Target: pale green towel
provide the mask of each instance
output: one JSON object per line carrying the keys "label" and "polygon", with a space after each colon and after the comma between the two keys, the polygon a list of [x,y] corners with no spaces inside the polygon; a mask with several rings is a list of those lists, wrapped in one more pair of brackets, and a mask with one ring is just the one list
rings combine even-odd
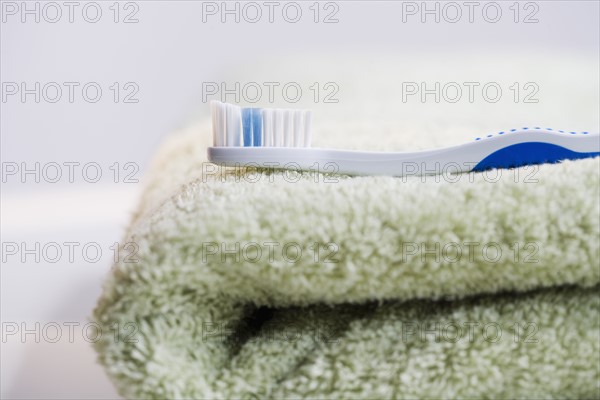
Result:
{"label": "pale green towel", "polygon": [[[101,362],[123,396],[149,398],[339,398],[358,399],[411,398],[600,398],[600,265],[599,159],[545,165],[535,170],[505,171],[497,181],[494,174],[463,175],[458,182],[380,177],[348,178],[309,174],[215,174],[205,157],[211,134],[208,122],[168,138],[148,175],[146,192],[122,243],[135,242],[139,248],[126,262],[116,263],[93,315],[106,333],[96,345]],[[552,121],[561,119],[589,123],[597,111],[597,97],[573,96],[573,108],[559,108],[561,94],[590,93],[587,75],[568,72],[595,65],[574,62],[573,67],[526,64],[521,68],[529,68],[549,96],[542,105],[514,105],[474,104],[461,119],[457,108],[426,104],[421,110],[433,119],[398,106],[401,121],[356,122],[351,115],[330,116],[326,105],[315,116],[315,141],[322,146],[387,149],[418,148],[463,142],[483,133],[479,127],[511,128],[501,123],[529,114]],[[377,86],[372,81],[358,78],[340,82],[342,100],[350,93],[348,82],[371,85],[376,98],[382,96],[389,83]],[[376,70],[363,68],[369,76],[402,76],[397,63],[384,73],[380,62]],[[497,70],[509,75],[502,83],[522,78],[500,59]],[[478,70],[489,81],[493,69],[474,64],[464,80]],[[439,242],[438,256],[415,250],[414,245],[433,250]],[[259,261],[255,257],[251,243],[258,243],[263,253]],[[314,243],[330,246],[315,257]],[[372,110],[379,100],[366,98],[363,103]],[[477,242],[472,259],[466,252],[471,242]],[[271,261],[267,256],[272,242],[278,243]],[[223,263],[217,250],[222,246],[228,252]],[[449,127],[442,121],[458,121],[465,124]],[[396,99],[380,103],[393,110]],[[412,80],[416,75],[414,69],[403,73]],[[455,262],[457,243],[463,253]],[[286,261],[281,248],[289,243]],[[338,108],[352,110],[351,104],[343,103]],[[239,243],[239,261],[233,253]]]}
{"label": "pale green towel", "polygon": [[[117,263],[94,315],[106,332],[120,325],[122,336],[104,335],[97,347],[102,362],[123,396],[151,398],[301,398],[429,398],[598,397],[599,367],[599,279],[599,159],[542,166],[536,174],[537,183],[526,183],[507,173],[496,183],[478,173],[455,183],[392,178],[339,178],[308,174],[295,183],[279,172],[266,176],[201,174],[212,170],[201,162],[202,150],[197,138],[204,132],[194,130],[175,137],[166,148],[173,166],[158,164],[162,172],[150,187],[125,241],[137,242],[139,263]],[[457,253],[426,256],[424,262],[407,243],[426,243],[431,250],[435,244],[479,242],[478,250],[451,263]],[[255,263],[247,243],[279,242],[272,263],[265,255]],[[174,190],[160,179],[175,171],[168,168],[180,168],[180,176],[197,173],[200,178]],[[315,262],[314,243],[337,245],[332,261],[322,257]],[[240,243],[239,262],[229,253],[224,264],[211,246],[214,241],[230,250]],[[497,243],[504,253],[497,262],[492,248],[485,257],[481,251],[485,243]],[[291,249],[283,259],[282,245],[295,242],[303,251],[299,260]],[[173,195],[161,203],[161,187]],[[509,251],[516,242],[522,253]]]}

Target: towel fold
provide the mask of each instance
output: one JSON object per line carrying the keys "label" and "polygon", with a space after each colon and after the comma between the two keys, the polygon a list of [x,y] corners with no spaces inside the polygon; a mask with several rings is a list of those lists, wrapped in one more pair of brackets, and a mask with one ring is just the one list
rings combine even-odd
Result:
{"label": "towel fold", "polygon": [[600,214],[599,158],[483,174],[468,174],[455,177],[349,177],[315,173],[221,169],[205,162],[208,123],[171,137],[157,158],[141,204],[122,243],[135,243],[135,253],[123,246],[125,257],[115,264],[93,316],[105,334],[95,345],[100,359],[122,395],[133,398],[347,398],[358,399],[405,398],[598,398],[600,394],[599,288]]}

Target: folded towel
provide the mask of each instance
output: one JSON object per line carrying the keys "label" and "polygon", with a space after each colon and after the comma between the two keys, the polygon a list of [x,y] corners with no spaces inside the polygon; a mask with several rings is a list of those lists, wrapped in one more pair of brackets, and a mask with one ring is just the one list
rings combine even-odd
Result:
{"label": "folded towel", "polygon": [[[175,190],[162,180],[151,184],[125,239],[140,247],[134,255],[117,262],[94,314],[103,331],[120,332],[117,336],[105,335],[95,344],[102,362],[123,396],[150,398],[380,398],[455,397],[459,398],[598,397],[599,367],[599,230],[599,158],[538,167],[533,182],[526,182],[531,170],[506,171],[497,178],[483,174],[462,175],[455,183],[434,178],[340,177],[323,174],[217,170],[202,161],[199,137],[206,125],[174,137],[158,164],[163,176],[200,176]],[[164,190],[173,195],[164,200]]]}
{"label": "folded towel", "polygon": [[[122,395],[133,398],[338,398],[361,399],[404,398],[600,398],[600,294],[600,205],[599,158],[536,167],[438,178],[346,177],[327,174],[225,169],[206,163],[206,148],[210,139],[210,125],[204,122],[171,137],[164,143],[148,175],[146,191],[123,241],[123,255],[112,270],[93,316],[104,333],[95,344],[100,360]],[[425,126],[412,130],[388,120],[368,125],[373,135],[365,138],[365,124],[315,121],[316,141],[345,147],[397,148],[455,143],[466,140],[465,131],[455,134]],[[413,140],[387,134],[391,132],[413,132]]]}

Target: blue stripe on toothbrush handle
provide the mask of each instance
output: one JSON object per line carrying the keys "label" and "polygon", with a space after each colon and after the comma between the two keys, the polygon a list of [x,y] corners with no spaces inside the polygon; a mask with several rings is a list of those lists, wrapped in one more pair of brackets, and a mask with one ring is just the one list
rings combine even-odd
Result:
{"label": "blue stripe on toothbrush handle", "polygon": [[253,146],[258,147],[262,146],[262,109],[258,108],[249,109],[251,113],[252,119]]}
{"label": "blue stripe on toothbrush handle", "polygon": [[254,145],[252,140],[253,136],[252,131],[253,126],[252,121],[252,110],[247,108],[241,108],[242,115],[242,119],[243,141],[243,147],[249,147]]}
{"label": "blue stripe on toothbrush handle", "polygon": [[600,156],[600,152],[576,152],[555,144],[536,142],[530,142],[511,145],[496,151],[485,158],[474,167],[472,171],[478,172],[490,169],[503,168],[513,168],[527,165],[531,165],[547,163],[556,163],[565,160],[573,160]]}

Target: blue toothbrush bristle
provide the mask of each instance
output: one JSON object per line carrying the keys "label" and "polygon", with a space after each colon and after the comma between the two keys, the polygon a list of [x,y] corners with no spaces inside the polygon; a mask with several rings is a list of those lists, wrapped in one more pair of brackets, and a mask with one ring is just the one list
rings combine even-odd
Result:
{"label": "blue toothbrush bristle", "polygon": [[242,119],[243,141],[243,147],[249,147],[253,145],[253,130],[252,117],[252,113],[251,109],[244,109],[241,110],[242,114]]}
{"label": "blue toothbrush bristle", "polygon": [[252,122],[253,146],[262,146],[262,127],[261,108],[251,108],[250,111],[252,118]]}
{"label": "blue toothbrush bristle", "polygon": [[261,113],[262,109],[258,108],[241,108],[242,116],[243,144],[244,147],[258,147],[262,146],[262,115]]}

